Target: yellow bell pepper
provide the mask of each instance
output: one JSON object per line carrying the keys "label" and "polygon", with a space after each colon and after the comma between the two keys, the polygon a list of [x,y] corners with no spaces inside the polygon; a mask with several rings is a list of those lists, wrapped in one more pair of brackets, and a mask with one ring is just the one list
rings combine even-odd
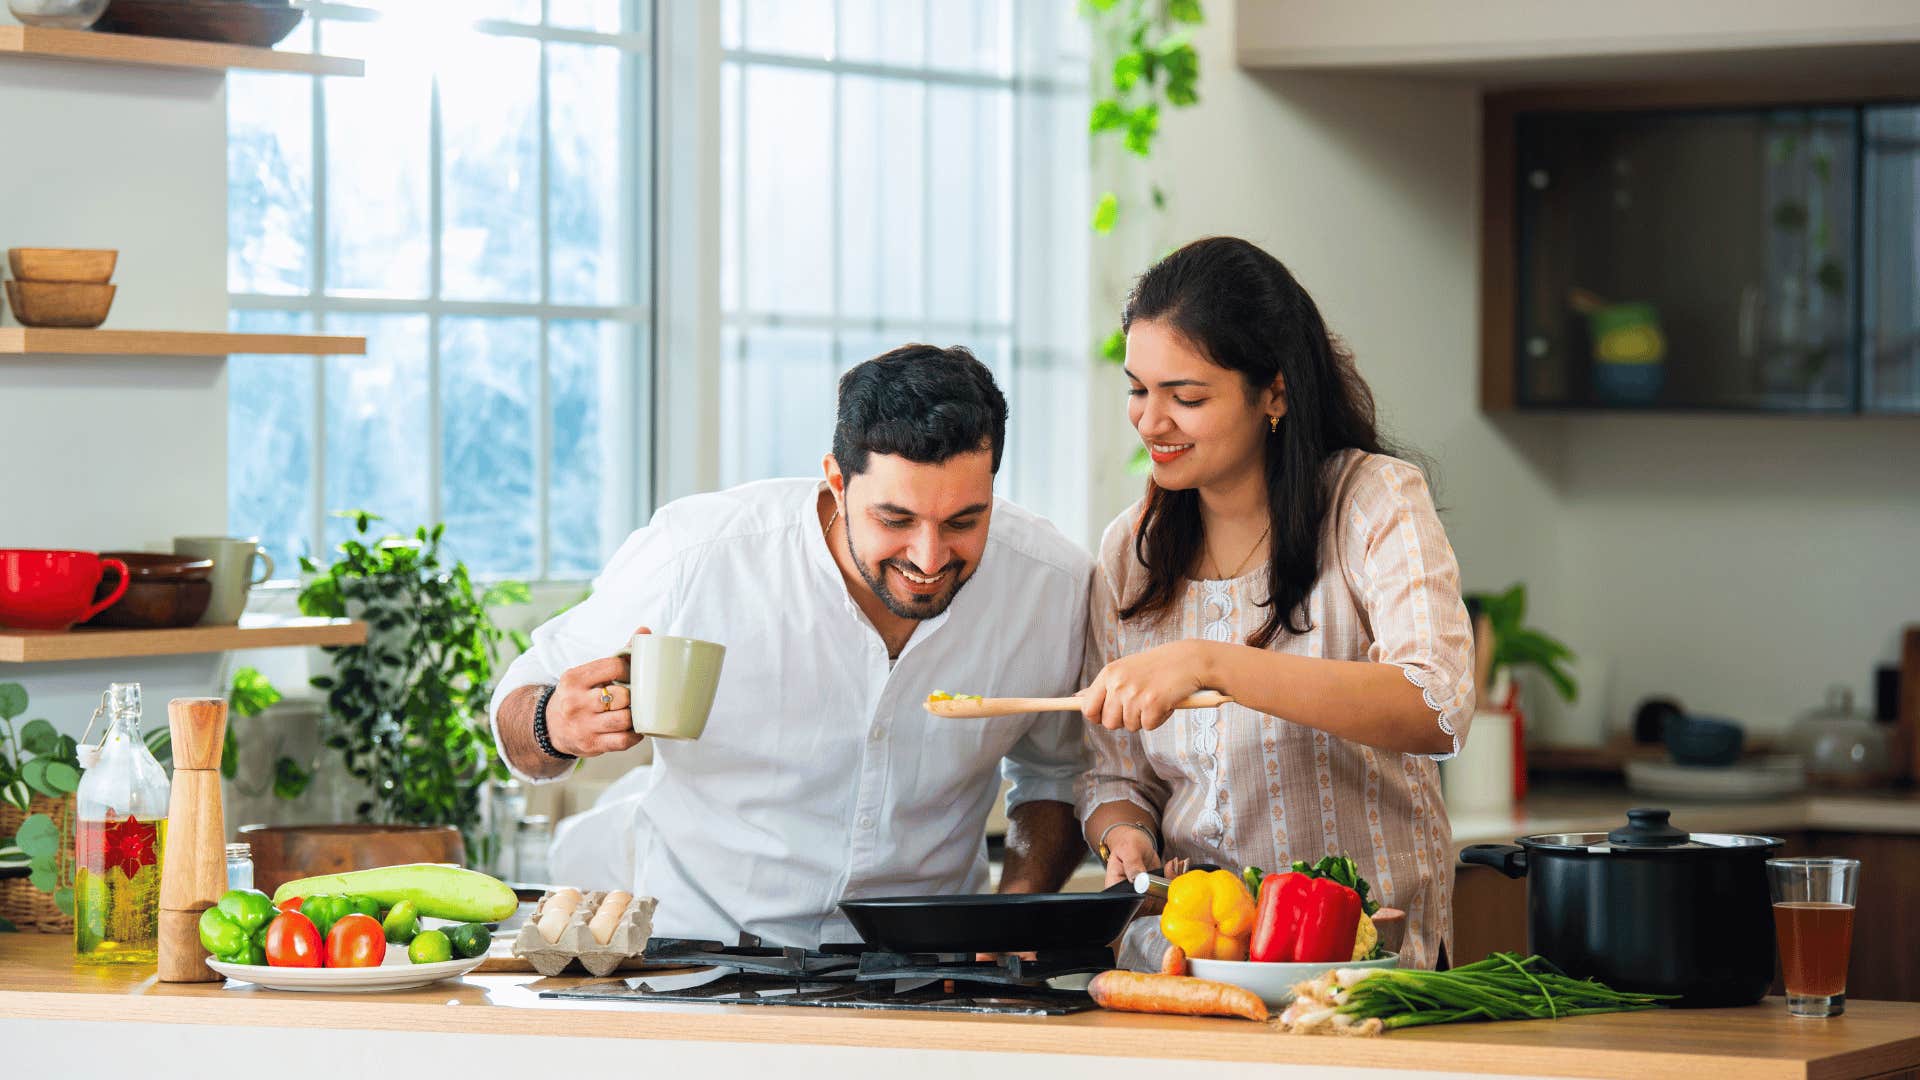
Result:
{"label": "yellow bell pepper", "polygon": [[1181,948],[1190,958],[1245,961],[1256,917],[1255,902],[1240,877],[1228,870],[1194,871],[1184,873],[1169,884],[1167,901],[1160,918],[1160,929],[1169,942]]}

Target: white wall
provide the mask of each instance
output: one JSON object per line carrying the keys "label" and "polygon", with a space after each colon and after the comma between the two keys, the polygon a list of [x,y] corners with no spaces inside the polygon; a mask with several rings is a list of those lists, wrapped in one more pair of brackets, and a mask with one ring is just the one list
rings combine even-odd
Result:
{"label": "white wall", "polygon": [[[1439,81],[1249,72],[1234,65],[1233,6],[1219,3],[1196,38],[1202,61],[1201,104],[1164,117],[1157,155],[1171,161],[1171,205],[1162,228],[1172,244],[1215,232],[1241,235],[1266,247],[1290,267],[1352,346],[1378,398],[1388,432],[1432,457],[1443,515],[1470,590],[1528,582],[1536,624],[1612,664],[1611,685],[1590,688],[1610,701],[1615,725],[1648,691],[1672,692],[1690,707],[1771,727],[1816,702],[1828,681],[1851,684],[1862,702],[1870,700],[1872,663],[1891,659],[1897,625],[1920,617],[1920,422],[1741,418],[1488,417],[1477,409],[1478,105],[1472,87]],[[1121,446],[1131,437],[1116,394],[1102,436]],[[1136,491],[1097,477],[1108,517]]]}
{"label": "white wall", "polygon": [[[0,60],[0,116],[6,117],[6,151],[0,155],[0,246],[117,247],[116,296],[106,329],[225,329],[225,101],[222,75],[14,58]],[[175,534],[226,531],[226,386],[224,360],[0,356],[0,546],[75,548],[87,550],[168,549]],[[218,656],[122,661],[0,666],[0,681],[20,681],[32,696],[32,712],[77,735],[108,681],[142,681],[150,724],[163,722],[168,697],[205,695],[214,689]]]}

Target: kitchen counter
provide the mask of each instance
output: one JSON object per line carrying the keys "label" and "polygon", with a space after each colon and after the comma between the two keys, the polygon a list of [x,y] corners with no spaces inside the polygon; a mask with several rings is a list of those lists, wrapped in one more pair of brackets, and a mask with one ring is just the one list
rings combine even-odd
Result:
{"label": "kitchen counter", "polygon": [[1626,809],[1652,805],[1672,809],[1674,825],[1690,831],[1779,835],[1784,832],[1819,831],[1920,835],[1920,792],[1802,793],[1768,801],[1673,801],[1635,794],[1621,787],[1543,785],[1531,790],[1528,798],[1506,813],[1461,812],[1450,815],[1455,848],[1477,843],[1510,843],[1515,837],[1539,833],[1605,831],[1624,825]]}
{"label": "kitchen counter", "polygon": [[366,995],[294,994],[224,984],[160,985],[146,969],[82,969],[73,963],[65,936],[0,934],[0,1042],[10,1075],[124,1075],[130,1068],[147,1080],[211,1075],[300,1077],[505,1075],[562,1070],[577,1076],[598,1068],[727,1076],[778,1069],[785,1080],[911,1069],[917,1080],[969,1075],[1126,1078],[1164,1077],[1167,1061],[1213,1061],[1212,1077],[1323,1076],[1330,1070],[1394,1070],[1396,1076],[1461,1077],[1495,1075],[1657,1078],[1878,1077],[1920,1069],[1920,1004],[1852,1002],[1846,1017],[1826,1022],[1791,1019],[1777,999],[1749,1009],[1630,1014],[1508,1024],[1459,1024],[1362,1039],[1293,1036],[1246,1021],[1163,1017],[1097,1012],[1057,1018],[998,1017],[747,1006],[607,1005],[541,1000],[537,991],[564,982],[523,975],[475,976],[418,990]]}

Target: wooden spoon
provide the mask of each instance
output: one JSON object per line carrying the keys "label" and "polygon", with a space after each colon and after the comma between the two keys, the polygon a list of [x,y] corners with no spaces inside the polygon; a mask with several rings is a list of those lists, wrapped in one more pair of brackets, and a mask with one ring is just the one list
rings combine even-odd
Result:
{"label": "wooden spoon", "polygon": [[[925,710],[940,717],[963,719],[989,718],[1037,712],[1080,712],[1083,700],[1077,696],[1049,698],[958,698],[926,701]],[[1213,708],[1234,702],[1232,698],[1214,691],[1201,691],[1175,704],[1174,709],[1196,709]]]}

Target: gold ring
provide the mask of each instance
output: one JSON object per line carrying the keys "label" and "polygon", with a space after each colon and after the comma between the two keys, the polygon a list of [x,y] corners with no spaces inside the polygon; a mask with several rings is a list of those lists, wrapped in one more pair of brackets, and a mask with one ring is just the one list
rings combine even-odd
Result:
{"label": "gold ring", "polygon": [[611,709],[613,699],[610,686],[601,686],[599,696],[601,707],[601,711],[607,711]]}

